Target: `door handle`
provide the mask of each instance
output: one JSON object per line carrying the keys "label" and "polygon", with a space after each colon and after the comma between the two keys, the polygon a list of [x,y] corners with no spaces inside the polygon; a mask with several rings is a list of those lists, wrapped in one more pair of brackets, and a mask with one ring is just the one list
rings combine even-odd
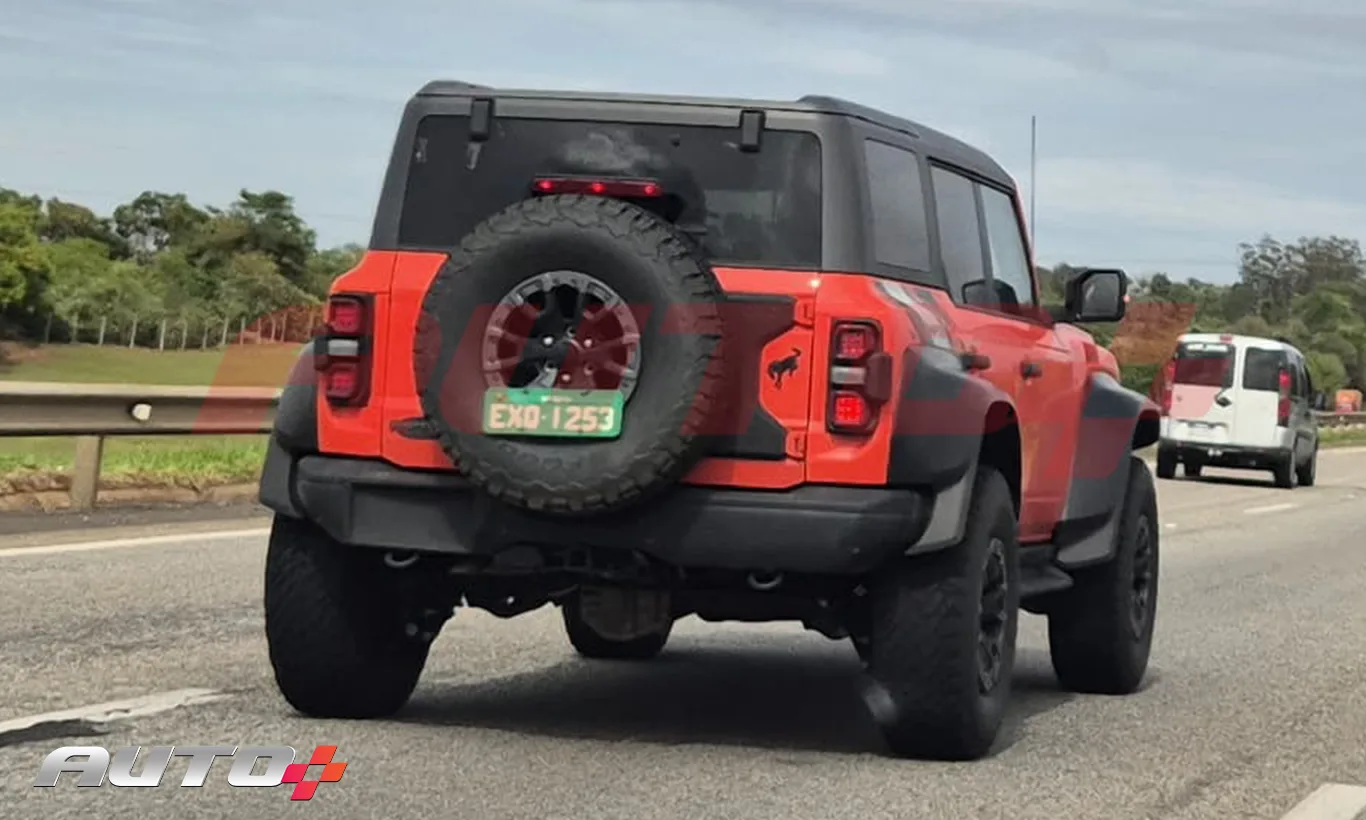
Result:
{"label": "door handle", "polygon": [[988,356],[972,351],[964,351],[959,354],[960,361],[965,370],[970,371],[977,371],[990,369],[991,361]]}
{"label": "door handle", "polygon": [[1023,378],[1028,379],[1036,378],[1042,375],[1042,368],[1037,363],[1028,361],[1023,361],[1020,370]]}

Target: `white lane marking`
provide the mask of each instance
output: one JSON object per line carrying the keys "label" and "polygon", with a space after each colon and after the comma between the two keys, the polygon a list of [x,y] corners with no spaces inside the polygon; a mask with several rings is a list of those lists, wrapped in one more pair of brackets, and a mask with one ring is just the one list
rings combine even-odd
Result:
{"label": "white lane marking", "polygon": [[27,716],[0,722],[0,736],[42,724],[70,721],[85,721],[93,723],[103,723],[155,714],[186,706],[201,704],[225,699],[230,696],[211,689],[189,688],[122,700]]}
{"label": "white lane marking", "polygon": [[1284,815],[1280,820],[1354,820],[1366,807],[1366,787],[1340,784],[1324,784]]}
{"label": "white lane marking", "polygon": [[1282,511],[1296,508],[1300,506],[1298,503],[1289,502],[1248,508],[1244,509],[1244,513],[1250,515],[1258,515]]}
{"label": "white lane marking", "polygon": [[192,545],[202,542],[269,536],[270,528],[253,528],[227,531],[191,532],[110,540],[81,542],[0,549],[0,558],[124,548],[173,544],[179,543]]}

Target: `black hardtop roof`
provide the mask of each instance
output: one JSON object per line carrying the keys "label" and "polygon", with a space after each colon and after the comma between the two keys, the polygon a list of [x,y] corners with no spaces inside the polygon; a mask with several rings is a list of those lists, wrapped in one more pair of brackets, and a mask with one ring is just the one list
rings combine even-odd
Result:
{"label": "black hardtop roof", "polygon": [[770,110],[851,117],[910,136],[932,154],[1003,183],[1014,184],[1010,174],[986,153],[956,138],[919,123],[889,114],[874,108],[832,96],[808,95],[794,101],[674,95],[658,95],[631,93],[566,91],[493,88],[450,79],[428,82],[417,92],[416,97],[474,97],[536,99],[571,101],[696,106]]}

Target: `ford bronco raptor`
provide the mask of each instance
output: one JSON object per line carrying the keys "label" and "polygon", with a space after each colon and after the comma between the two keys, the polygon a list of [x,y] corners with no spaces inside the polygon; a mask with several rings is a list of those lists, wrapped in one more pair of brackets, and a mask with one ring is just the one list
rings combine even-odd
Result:
{"label": "ford bronco raptor", "polygon": [[986,154],[924,126],[839,99],[811,96],[790,102],[505,90],[434,81],[407,103],[384,183],[367,254],[332,286],[325,327],[300,359],[281,397],[259,496],[276,513],[265,566],[265,625],[276,681],[288,703],[306,715],[361,718],[394,714],[412,694],[434,637],[459,605],[510,617],[550,604],[560,607],[569,643],[586,658],[643,661],[662,651],[675,620],[799,621],[833,639],[850,638],[864,664],[865,702],[895,755],[972,760],[990,752],[1007,709],[1020,609],[1047,616],[1052,662],[1062,686],[1082,693],[1133,693],[1142,683],[1151,649],[1158,578],[1158,523],[1153,478],[1135,451],[1158,439],[1159,408],[1119,384],[1115,358],[1074,325],[1122,318],[1128,281],[1120,270],[1087,270],[1068,283],[1065,305],[1041,306],[1016,186]]}

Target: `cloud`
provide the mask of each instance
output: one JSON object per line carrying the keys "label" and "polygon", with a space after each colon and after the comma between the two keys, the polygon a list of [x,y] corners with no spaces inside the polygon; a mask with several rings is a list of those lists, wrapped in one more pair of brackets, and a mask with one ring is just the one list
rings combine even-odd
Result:
{"label": "cloud", "polygon": [[1366,203],[1313,197],[1239,177],[1205,175],[1176,169],[1144,159],[1060,158],[1039,163],[1039,196],[1050,212],[1075,219],[1109,217],[1140,233],[1144,228],[1239,235],[1249,240],[1264,232],[1293,236],[1332,233],[1355,235],[1366,233]]}
{"label": "cloud", "polygon": [[433,78],[452,78],[499,86],[795,99],[810,93],[847,97],[916,120],[982,147],[1027,183],[1030,115],[1040,119],[1040,247],[1074,261],[1219,262],[1199,272],[1231,274],[1235,244],[1266,232],[1366,234],[1359,170],[1366,161],[1366,110],[1355,104],[1366,81],[1366,4],[1358,0],[620,0],[501,0],[497,3],[391,0],[378,17],[371,0],[45,0],[13,7],[0,25],[0,109],[13,114],[0,129],[0,179],[62,190],[104,192],[90,200],[115,202],[151,185],[183,186],[197,200],[212,200],[245,184],[286,186],[328,242],[355,239],[369,218],[399,111],[411,92]]}

